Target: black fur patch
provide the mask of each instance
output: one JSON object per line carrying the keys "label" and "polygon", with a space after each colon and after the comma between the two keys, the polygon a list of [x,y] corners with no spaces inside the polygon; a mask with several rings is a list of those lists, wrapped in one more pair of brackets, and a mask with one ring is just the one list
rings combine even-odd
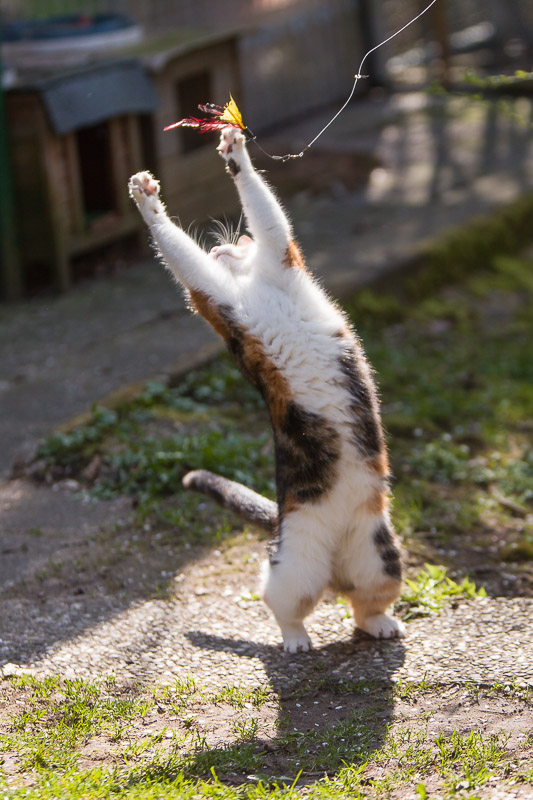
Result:
{"label": "black fur patch", "polygon": [[353,417],[352,430],[352,442],[364,456],[374,456],[383,451],[384,447],[384,438],[377,406],[377,400],[374,386],[363,374],[357,362],[357,355],[353,352],[345,352],[339,359],[339,364],[345,379],[344,385],[351,397],[350,408]]}
{"label": "black fur patch", "polygon": [[[332,487],[336,478],[336,464],[340,456],[339,435],[333,426],[318,414],[309,412],[290,399],[283,420],[278,420],[274,428],[276,480],[280,518],[283,518],[287,499],[297,503],[316,501]],[[234,319],[231,306],[220,305],[217,311],[223,320],[229,334],[226,338],[226,344],[239,369],[259,391],[267,403],[269,398],[262,362],[254,363],[246,356],[246,333]]]}
{"label": "black fur patch", "polygon": [[268,542],[267,549],[269,559],[269,563],[272,568],[280,563],[279,555],[281,547],[281,536],[279,528],[274,537]]}
{"label": "black fur patch", "polygon": [[336,478],[336,464],[340,455],[339,435],[333,426],[316,413],[308,412],[293,401],[288,404],[286,417],[284,423],[274,431],[277,493],[281,517],[283,514],[285,501],[289,495],[297,502],[312,502],[317,500],[331,488]]}
{"label": "black fur patch", "polygon": [[390,547],[393,543],[393,538],[391,532],[387,526],[383,522],[375,531],[373,535],[373,540],[377,547],[380,552],[383,548]]}
{"label": "black fur patch", "polygon": [[231,176],[234,177],[240,172],[241,168],[232,157],[227,162],[227,169]]}
{"label": "black fur patch", "polygon": [[384,573],[397,580],[402,580],[402,569],[400,553],[395,541],[394,536],[385,523],[381,523],[375,531],[373,535],[373,540],[376,546],[383,564]]}
{"label": "black fur patch", "polygon": [[402,581],[402,566],[398,551],[394,549],[388,550],[388,549],[382,553],[382,557],[385,573],[395,580]]}

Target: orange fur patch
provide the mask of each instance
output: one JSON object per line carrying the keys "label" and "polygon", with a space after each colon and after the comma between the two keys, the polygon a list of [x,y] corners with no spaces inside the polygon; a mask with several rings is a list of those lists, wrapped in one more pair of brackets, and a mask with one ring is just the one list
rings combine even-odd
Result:
{"label": "orange fur patch", "polygon": [[347,582],[346,579],[340,578],[334,575],[333,574],[330,584],[329,588],[337,594],[346,595],[354,591],[354,584],[351,582]]}
{"label": "orange fur patch", "polygon": [[351,592],[347,593],[352,606],[356,623],[363,623],[368,616],[373,616],[385,612],[390,605],[400,596],[402,586],[402,582],[389,577],[387,577],[382,584],[370,593],[365,593],[355,590]]}
{"label": "orange fur patch", "polygon": [[370,459],[365,462],[367,467],[370,471],[374,472],[381,477],[387,477],[389,473],[388,457],[386,452],[382,452]]}
{"label": "orange fur patch", "polygon": [[296,511],[300,508],[300,504],[293,495],[289,494],[285,497],[282,512],[284,517],[288,514]]}
{"label": "orange fur patch", "polygon": [[255,337],[243,333],[243,352],[245,365],[252,374],[260,374],[263,379],[264,388],[273,426],[278,427],[282,424],[286,416],[288,404],[292,398],[287,381],[275,364],[266,356],[262,343]]}
{"label": "orange fur patch", "polygon": [[298,618],[302,618],[308,614],[312,608],[315,602],[314,598],[310,596],[304,596],[298,600],[296,608],[296,615]]}
{"label": "orange fur patch", "polygon": [[300,250],[294,240],[291,240],[287,248],[286,254],[283,260],[283,265],[289,268],[305,269],[305,264]]}
{"label": "orange fur patch", "polygon": [[383,515],[387,511],[389,503],[387,495],[382,491],[376,490],[366,502],[365,507],[368,512],[373,515]]}
{"label": "orange fur patch", "polygon": [[260,381],[269,409],[273,426],[278,427],[282,425],[285,418],[288,404],[292,398],[287,381],[273,362],[266,356],[262,343],[256,338],[237,326],[233,328],[225,317],[220,312],[215,301],[205,293],[198,290],[190,290],[190,297],[191,303],[201,315],[226,342],[234,336],[237,329],[239,334],[239,342],[241,346],[242,365],[251,377],[260,376]]}
{"label": "orange fur patch", "polygon": [[212,326],[216,333],[226,340],[230,337],[231,331],[227,322],[220,313],[216,304],[210,296],[200,290],[190,289],[189,293],[191,304],[206,321]]}

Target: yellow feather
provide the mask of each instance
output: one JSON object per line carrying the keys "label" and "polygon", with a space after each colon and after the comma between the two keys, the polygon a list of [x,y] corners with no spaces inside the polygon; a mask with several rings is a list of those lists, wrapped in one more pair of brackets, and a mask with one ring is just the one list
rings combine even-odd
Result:
{"label": "yellow feather", "polygon": [[224,106],[224,113],[220,117],[220,121],[230,123],[236,125],[242,129],[246,128],[242,120],[242,116],[234,99],[230,93],[230,101]]}

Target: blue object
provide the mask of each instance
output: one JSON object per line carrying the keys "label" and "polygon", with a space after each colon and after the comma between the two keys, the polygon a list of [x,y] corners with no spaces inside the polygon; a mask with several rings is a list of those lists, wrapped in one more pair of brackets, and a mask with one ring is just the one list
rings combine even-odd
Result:
{"label": "blue object", "polygon": [[41,94],[52,128],[59,135],[115,117],[126,114],[150,114],[159,106],[159,99],[152,83],[141,64],[133,59],[112,62],[40,79],[24,86],[20,91],[34,90]]}
{"label": "blue object", "polygon": [[134,21],[126,15],[111,14],[76,14],[55,16],[40,20],[21,20],[0,25],[0,41],[10,42],[35,41],[87,36],[124,30],[135,25]]}

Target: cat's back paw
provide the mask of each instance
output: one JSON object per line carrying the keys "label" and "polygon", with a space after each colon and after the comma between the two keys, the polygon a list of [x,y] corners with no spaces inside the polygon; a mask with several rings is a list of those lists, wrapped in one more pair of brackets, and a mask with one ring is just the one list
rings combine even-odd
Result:
{"label": "cat's back paw", "polygon": [[311,641],[303,625],[294,625],[296,626],[286,627],[282,630],[283,640],[283,648],[285,652],[293,653],[302,652],[307,652],[311,647]]}
{"label": "cat's back paw", "polygon": [[358,627],[376,638],[403,638],[406,633],[403,623],[397,619],[387,614],[379,614],[372,616],[366,617],[362,622],[358,622]]}
{"label": "cat's back paw", "polygon": [[129,193],[143,214],[149,213],[158,214],[163,208],[161,200],[159,196],[160,186],[159,182],[150,172],[144,171],[132,176],[129,181]]}

